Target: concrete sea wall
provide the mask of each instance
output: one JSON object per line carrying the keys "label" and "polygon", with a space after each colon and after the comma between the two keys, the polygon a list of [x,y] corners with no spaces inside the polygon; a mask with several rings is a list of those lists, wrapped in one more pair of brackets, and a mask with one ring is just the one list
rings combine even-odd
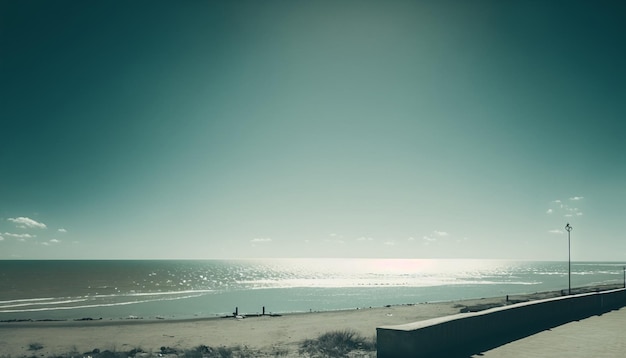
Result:
{"label": "concrete sea wall", "polygon": [[377,354],[378,358],[397,357],[466,357],[565,323],[604,313],[626,305],[626,288],[608,291],[567,296],[521,303],[489,309],[481,312],[462,313],[455,315],[401,325],[377,327]]}

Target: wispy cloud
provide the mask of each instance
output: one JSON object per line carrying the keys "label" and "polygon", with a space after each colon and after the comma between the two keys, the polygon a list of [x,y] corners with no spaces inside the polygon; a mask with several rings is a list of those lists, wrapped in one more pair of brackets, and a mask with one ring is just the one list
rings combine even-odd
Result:
{"label": "wispy cloud", "polygon": [[417,240],[413,237],[410,237],[406,240],[410,241],[414,241]]}
{"label": "wispy cloud", "polygon": [[63,233],[67,233],[67,230],[63,228],[59,228],[58,231],[59,232]]}
{"label": "wispy cloud", "polygon": [[553,229],[555,230],[549,230],[548,232],[552,234],[561,234],[565,233],[563,231],[558,229]]}
{"label": "wispy cloud", "polygon": [[547,209],[546,214],[555,214],[562,215],[567,218],[578,216],[582,216],[582,214],[579,214],[580,210],[578,207],[572,206],[582,204],[581,200],[585,199],[583,196],[573,196],[565,200],[568,204],[564,203],[564,201],[558,199],[550,202],[551,207]]}
{"label": "wispy cloud", "polygon": [[384,245],[391,246],[395,246],[396,244],[395,242],[390,240],[391,241],[386,241],[385,240]]}
{"label": "wispy cloud", "polygon": [[374,239],[370,237],[360,237],[355,240],[357,241],[373,241]]}
{"label": "wispy cloud", "polygon": [[450,235],[448,232],[444,231],[435,230],[431,233],[433,234],[425,235],[422,238],[424,245],[428,245],[435,242],[439,241],[441,239]]}
{"label": "wispy cloud", "polygon": [[20,238],[35,238],[36,236],[37,235],[32,235],[27,233],[21,234],[17,234],[6,232],[5,231],[4,235],[9,237]]}
{"label": "wispy cloud", "polygon": [[342,235],[335,233],[330,233],[329,235],[329,239],[324,240],[329,243],[338,244],[345,244],[345,242],[343,239],[343,235]]}
{"label": "wispy cloud", "polygon": [[27,217],[19,217],[15,218],[8,218],[8,221],[10,221],[14,223],[20,228],[35,228],[44,229],[48,227],[43,223],[34,220]]}
{"label": "wispy cloud", "polygon": [[437,238],[436,238],[429,236],[426,235],[422,237],[422,244],[425,246],[429,246],[437,241]]}
{"label": "wispy cloud", "polygon": [[326,242],[336,244],[345,244],[345,241],[344,240],[336,239],[332,240],[334,239],[329,239],[325,240]]}
{"label": "wispy cloud", "polygon": [[62,241],[57,239],[56,239],[52,239],[48,241],[41,242],[41,245],[48,246],[59,244]]}
{"label": "wispy cloud", "polygon": [[576,216],[581,216],[584,214],[582,212],[578,212],[577,211]]}
{"label": "wispy cloud", "polygon": [[4,239],[4,238],[1,234],[0,236],[0,241],[3,241]]}
{"label": "wispy cloud", "polygon": [[254,238],[249,242],[256,243],[267,243],[272,242],[272,239],[270,238]]}

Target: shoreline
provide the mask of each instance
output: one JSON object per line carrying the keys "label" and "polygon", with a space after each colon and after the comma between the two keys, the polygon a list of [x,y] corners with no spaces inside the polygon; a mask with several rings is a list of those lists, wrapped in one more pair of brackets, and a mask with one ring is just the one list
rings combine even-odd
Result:
{"label": "shoreline", "polygon": [[[47,324],[51,326],[56,323],[60,326],[66,325],[87,324],[101,324],[106,325],[143,323],[188,322],[226,319],[235,318],[235,314],[220,314],[216,313],[212,315],[188,317],[164,317],[157,315],[153,317],[147,317],[135,316],[111,318],[93,317],[67,318],[59,319],[43,318],[39,319],[25,318],[17,318],[0,320],[0,327],[7,324],[13,325],[24,324]],[[458,299],[454,300],[431,301],[411,303],[392,304],[381,306],[376,306],[306,311],[299,311],[273,312],[262,314],[257,312],[253,313],[247,313],[243,312],[240,314],[241,318],[275,317],[313,314],[322,313],[339,313],[353,311],[402,306],[412,306],[424,304],[446,304],[454,302],[470,302],[478,300],[494,299],[505,297],[502,305],[567,295],[567,289],[555,290],[530,293],[513,294],[502,296],[494,296]],[[576,287],[572,288],[572,294],[584,293],[598,291],[604,291],[616,288],[624,288],[623,284],[612,283],[588,286]]]}
{"label": "shoreline", "polygon": [[[375,338],[376,327],[402,324],[466,312],[477,311],[499,306],[564,295],[562,290],[517,295],[489,297],[440,302],[428,302],[342,310],[286,313],[279,316],[262,315],[237,318],[233,316],[221,317],[204,317],[177,319],[129,319],[107,320],[51,321],[0,322],[0,350],[5,358],[30,357],[34,355],[42,357],[61,356],[70,352],[81,353],[95,350],[118,349],[129,351],[140,348],[147,352],[160,352],[160,347],[170,347],[180,350],[189,349],[203,345],[214,347],[244,347],[255,351],[255,356],[270,356],[276,351],[297,353],[301,343],[307,339],[314,339],[327,332],[339,330],[351,330],[369,339]],[[572,290],[572,294],[624,287],[616,284],[577,288]],[[29,348],[35,343],[43,347],[35,352]]]}

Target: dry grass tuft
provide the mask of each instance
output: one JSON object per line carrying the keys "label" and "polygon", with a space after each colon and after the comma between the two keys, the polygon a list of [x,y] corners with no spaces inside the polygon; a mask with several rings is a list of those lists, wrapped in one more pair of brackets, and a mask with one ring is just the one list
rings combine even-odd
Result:
{"label": "dry grass tuft", "polygon": [[344,357],[349,353],[355,351],[375,351],[376,349],[374,341],[366,339],[358,333],[352,330],[341,330],[328,332],[321,335],[316,339],[308,339],[302,342],[299,352],[302,354],[306,354],[311,357]]}

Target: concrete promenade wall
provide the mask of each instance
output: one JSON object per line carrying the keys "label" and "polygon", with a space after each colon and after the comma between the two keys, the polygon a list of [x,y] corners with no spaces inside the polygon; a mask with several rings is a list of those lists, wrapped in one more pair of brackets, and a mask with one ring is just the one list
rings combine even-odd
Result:
{"label": "concrete promenade wall", "polygon": [[466,357],[565,323],[604,313],[626,305],[626,289],[615,290],[574,295],[514,304],[490,309],[479,312],[464,313],[401,325],[377,327],[377,354],[378,358],[397,357]]}

